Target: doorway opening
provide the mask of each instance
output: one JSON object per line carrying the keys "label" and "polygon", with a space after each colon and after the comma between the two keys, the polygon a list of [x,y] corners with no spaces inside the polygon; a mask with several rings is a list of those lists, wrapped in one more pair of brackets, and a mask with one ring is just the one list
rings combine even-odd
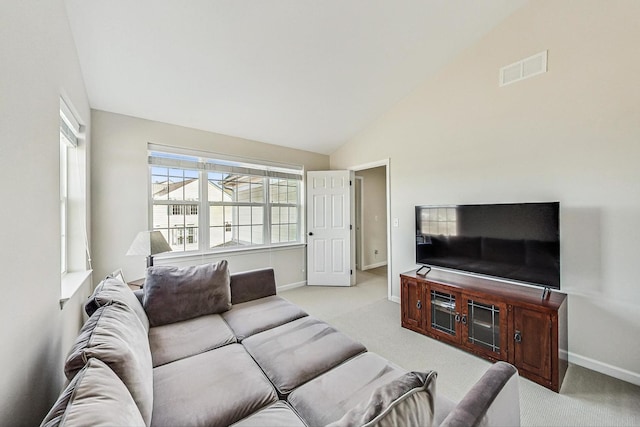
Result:
{"label": "doorway opening", "polygon": [[375,276],[386,276],[387,298],[391,298],[390,237],[389,159],[350,168],[355,174],[354,208],[355,212],[355,239],[354,246],[356,262],[356,274],[364,277]]}

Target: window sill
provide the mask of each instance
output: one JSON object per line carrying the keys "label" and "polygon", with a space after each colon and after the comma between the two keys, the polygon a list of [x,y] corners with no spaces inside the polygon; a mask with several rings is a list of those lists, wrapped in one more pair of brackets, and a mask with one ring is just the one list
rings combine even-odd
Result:
{"label": "window sill", "polygon": [[73,297],[78,290],[84,285],[91,276],[93,270],[88,270],[84,271],[76,272],[71,272],[64,275],[61,279],[61,285],[60,308],[62,309],[68,300]]}
{"label": "window sill", "polygon": [[172,252],[161,254],[154,256],[154,262],[157,261],[174,259],[195,258],[201,259],[203,257],[216,257],[231,254],[256,253],[283,250],[288,250],[300,247],[305,247],[307,243],[301,242],[292,243],[264,246],[258,246],[246,248],[235,248],[222,250],[199,252],[201,251],[177,252]]}

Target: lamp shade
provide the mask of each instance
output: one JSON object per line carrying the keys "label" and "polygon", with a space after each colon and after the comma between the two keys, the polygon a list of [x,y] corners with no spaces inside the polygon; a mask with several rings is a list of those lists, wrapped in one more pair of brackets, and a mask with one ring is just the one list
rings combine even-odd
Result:
{"label": "lamp shade", "polygon": [[160,253],[167,252],[172,250],[164,237],[160,231],[143,231],[138,233],[131,245],[126,255],[138,255],[151,256]]}

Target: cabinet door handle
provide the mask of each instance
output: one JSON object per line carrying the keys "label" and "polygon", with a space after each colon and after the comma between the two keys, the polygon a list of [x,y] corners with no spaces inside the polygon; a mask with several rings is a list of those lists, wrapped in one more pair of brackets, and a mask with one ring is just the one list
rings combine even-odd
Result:
{"label": "cabinet door handle", "polygon": [[460,322],[461,318],[460,314],[456,313],[455,318],[455,320],[458,324]]}
{"label": "cabinet door handle", "polygon": [[522,340],[521,332],[520,331],[516,331],[514,335],[514,340],[516,343],[520,343]]}
{"label": "cabinet door handle", "polygon": [[416,305],[417,309],[421,309],[422,307],[422,305],[421,300],[418,300]]}
{"label": "cabinet door handle", "polygon": [[466,325],[467,323],[467,317],[466,315],[462,315],[461,321],[463,325]]}

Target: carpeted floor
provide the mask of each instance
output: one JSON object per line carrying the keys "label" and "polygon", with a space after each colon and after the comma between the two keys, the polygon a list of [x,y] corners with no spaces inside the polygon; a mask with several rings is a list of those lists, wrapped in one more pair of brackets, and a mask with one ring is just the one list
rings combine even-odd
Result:
{"label": "carpeted floor", "polygon": [[[301,306],[310,314],[326,321],[353,338],[363,343],[368,349],[385,357],[407,370],[420,370],[433,369],[438,371],[437,391],[457,401],[490,366],[489,362],[448,345],[400,327],[400,305],[387,300],[386,267],[363,272],[358,271],[358,285],[349,288],[329,287],[302,287],[283,292],[280,295]],[[520,379],[521,422],[523,426],[640,426],[640,387],[601,374],[570,363],[568,371],[559,394],[553,392],[524,378]]]}

